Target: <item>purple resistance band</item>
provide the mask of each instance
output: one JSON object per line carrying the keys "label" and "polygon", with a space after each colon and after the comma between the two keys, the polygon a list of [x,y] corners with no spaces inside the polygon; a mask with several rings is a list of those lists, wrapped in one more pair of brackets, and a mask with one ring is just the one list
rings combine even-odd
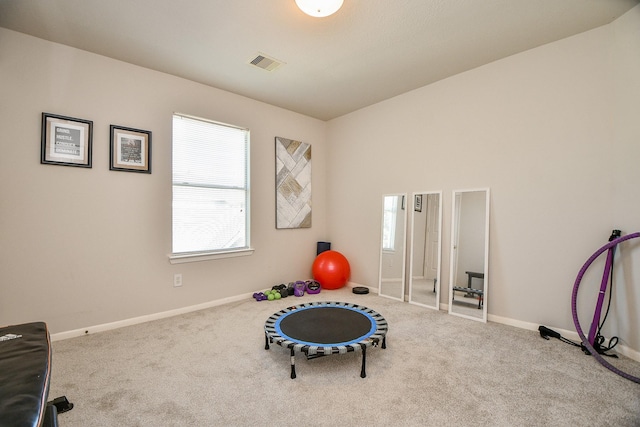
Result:
{"label": "purple resistance band", "polygon": [[[600,289],[597,300],[596,307],[593,318],[588,337],[588,342],[593,346],[595,342],[596,335],[599,328],[602,308],[612,268],[616,246],[614,245],[608,249],[608,251],[602,279]],[[614,230],[618,232],[618,238],[620,234],[618,230]],[[610,242],[614,240],[614,238],[610,238]]]}
{"label": "purple resistance band", "polygon": [[[599,249],[588,259],[579,272],[575,282],[572,294],[571,305],[574,324],[583,344],[588,350],[598,361],[601,364],[613,372],[636,383],[640,383],[640,378],[634,376],[626,373],[618,369],[605,360],[594,348],[590,333],[589,341],[585,336],[580,325],[577,313],[577,296],[580,283],[586,271],[599,255],[605,251],[609,250],[602,283],[595,314],[594,315],[594,323],[599,323],[600,314],[602,307],[602,303],[606,289],[607,282],[613,261],[613,254],[611,249],[616,247],[618,244],[627,240],[640,237],[640,231],[614,239]],[[591,328],[593,331],[593,322]]]}

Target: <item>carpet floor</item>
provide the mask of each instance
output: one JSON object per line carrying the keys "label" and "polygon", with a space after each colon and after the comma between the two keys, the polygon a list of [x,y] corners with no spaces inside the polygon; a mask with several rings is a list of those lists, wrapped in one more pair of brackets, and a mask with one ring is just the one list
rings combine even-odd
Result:
{"label": "carpet floor", "polygon": [[[72,411],[58,415],[61,427],[114,426],[327,426],[331,425],[412,426],[568,426],[583,425],[640,426],[640,385],[614,374],[576,348],[555,340],[543,340],[538,333],[495,323],[480,323],[371,294],[355,295],[348,288],[260,303],[250,299],[160,320],[53,343],[53,371],[49,398],[66,395],[75,406]],[[309,359],[296,354],[297,379],[290,379],[290,351],[275,344],[265,351],[264,323],[270,315],[283,308],[308,301],[343,301],[364,305],[383,315],[388,320],[387,348],[370,347],[367,353],[367,378],[360,378],[361,352]],[[640,377],[640,363],[623,357],[615,362],[618,368]]]}

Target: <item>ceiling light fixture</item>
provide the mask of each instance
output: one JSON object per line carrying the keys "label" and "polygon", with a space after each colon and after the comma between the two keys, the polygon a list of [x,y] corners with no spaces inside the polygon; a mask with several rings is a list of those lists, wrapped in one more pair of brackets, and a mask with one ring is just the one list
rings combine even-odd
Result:
{"label": "ceiling light fixture", "polygon": [[316,17],[325,17],[331,15],[336,12],[340,9],[342,5],[344,0],[295,0],[298,7],[305,13],[311,16]]}

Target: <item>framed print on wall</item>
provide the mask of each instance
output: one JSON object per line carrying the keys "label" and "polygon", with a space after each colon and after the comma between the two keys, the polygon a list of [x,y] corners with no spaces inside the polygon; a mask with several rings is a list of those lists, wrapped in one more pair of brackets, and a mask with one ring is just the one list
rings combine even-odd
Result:
{"label": "framed print on wall", "polygon": [[74,118],[46,113],[42,113],[41,146],[41,163],[68,166],[92,168],[92,140],[93,122],[88,120]]}
{"label": "framed print on wall", "polygon": [[110,125],[110,170],[146,173],[151,174],[151,131],[147,131],[114,125]]}
{"label": "framed print on wall", "polygon": [[415,200],[414,211],[418,212],[422,212],[422,194],[418,194],[416,195],[415,196]]}
{"label": "framed print on wall", "polygon": [[276,229],[291,229],[310,228],[312,216],[311,201],[311,145],[303,142],[279,137],[275,137],[276,147]]}

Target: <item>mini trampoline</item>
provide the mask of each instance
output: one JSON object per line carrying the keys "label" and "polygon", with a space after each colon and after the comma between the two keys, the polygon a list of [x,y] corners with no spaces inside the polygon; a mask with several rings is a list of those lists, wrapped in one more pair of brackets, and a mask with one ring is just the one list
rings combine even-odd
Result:
{"label": "mini trampoline", "polygon": [[295,350],[304,353],[308,359],[333,354],[344,354],[348,352],[362,351],[362,358],[361,377],[366,378],[366,348],[370,346],[377,346],[381,343],[382,349],[386,348],[386,334],[388,330],[387,322],[382,315],[366,307],[344,302],[309,302],[289,307],[275,313],[269,317],[265,324],[265,349],[269,350],[269,343],[275,343],[290,350],[291,358],[291,379],[296,378],[295,365]]}

